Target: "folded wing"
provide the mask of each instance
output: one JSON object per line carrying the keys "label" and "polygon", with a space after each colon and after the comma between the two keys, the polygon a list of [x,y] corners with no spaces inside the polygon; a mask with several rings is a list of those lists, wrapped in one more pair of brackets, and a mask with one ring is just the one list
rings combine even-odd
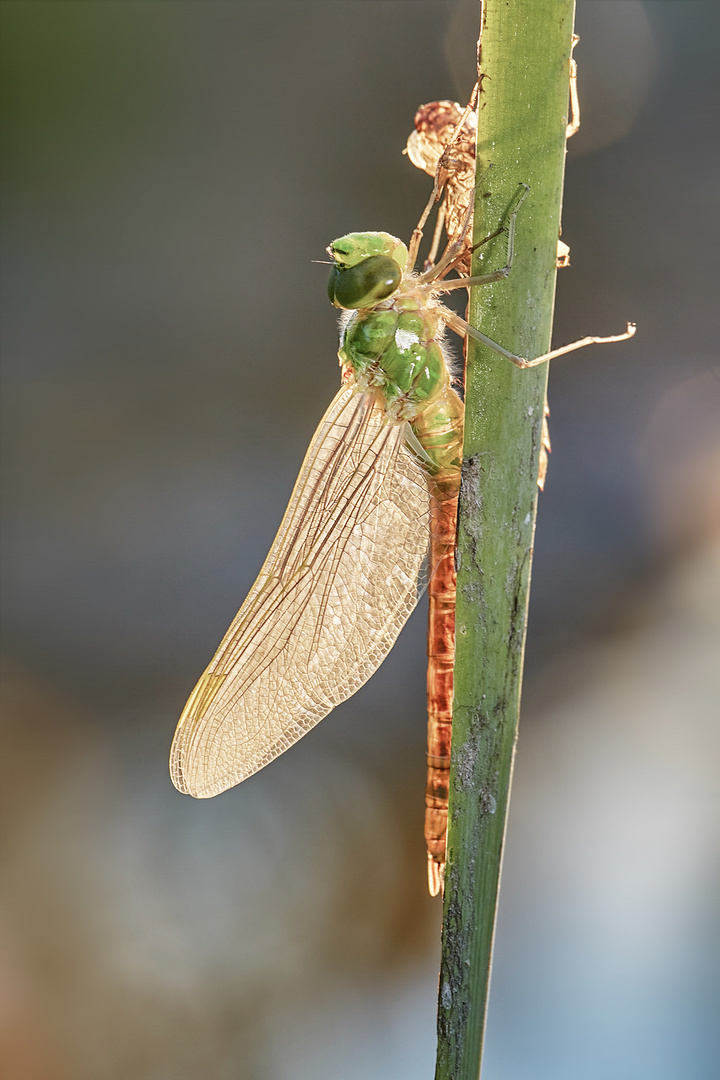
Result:
{"label": "folded wing", "polygon": [[416,604],[428,550],[430,505],[427,476],[405,443],[407,424],[387,419],[371,394],[346,385],[336,396],[313,437],[280,528],[258,578],[185,707],[172,744],[170,768],[175,787],[198,798],[213,796],[245,779],[285,751],[339,703],[353,694],[381,664]]}

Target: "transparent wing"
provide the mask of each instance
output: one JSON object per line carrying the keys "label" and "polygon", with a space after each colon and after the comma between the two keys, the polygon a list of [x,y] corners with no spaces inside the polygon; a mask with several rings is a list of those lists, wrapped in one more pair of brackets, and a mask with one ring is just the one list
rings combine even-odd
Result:
{"label": "transparent wing", "polygon": [[242,781],[285,751],[339,703],[353,694],[382,663],[415,605],[429,545],[430,496],[425,472],[405,444],[407,424],[387,419],[369,394],[347,385],[338,393],[315,432],[278,533],[259,576],[182,713],[171,749],[170,772],[176,788],[197,797],[210,797]]}

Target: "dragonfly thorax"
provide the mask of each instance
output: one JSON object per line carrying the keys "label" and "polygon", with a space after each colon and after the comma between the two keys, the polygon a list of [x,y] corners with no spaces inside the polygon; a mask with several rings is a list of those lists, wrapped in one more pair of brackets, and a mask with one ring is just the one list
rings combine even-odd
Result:
{"label": "dragonfly thorax", "polygon": [[462,404],[452,387],[448,367],[441,344],[442,325],[429,298],[424,303],[413,295],[416,290],[410,281],[408,289],[400,288],[395,295],[374,308],[353,312],[343,329],[339,353],[339,358],[344,371],[361,389],[375,389],[386,414],[394,420],[408,420],[432,463],[442,471],[459,467],[462,424]]}

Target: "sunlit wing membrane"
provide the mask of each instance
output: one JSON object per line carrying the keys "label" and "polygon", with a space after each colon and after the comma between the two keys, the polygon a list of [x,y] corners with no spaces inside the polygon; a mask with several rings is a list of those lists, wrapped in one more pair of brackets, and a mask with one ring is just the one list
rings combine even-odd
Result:
{"label": "sunlit wing membrane", "polygon": [[406,423],[388,420],[369,394],[347,385],[338,393],[315,432],[278,533],[259,576],[189,700],[179,722],[171,750],[170,773],[177,789],[199,798],[211,797],[243,780],[280,755],[365,682],[385,658],[417,602],[429,543],[430,499],[426,474],[405,443]]}

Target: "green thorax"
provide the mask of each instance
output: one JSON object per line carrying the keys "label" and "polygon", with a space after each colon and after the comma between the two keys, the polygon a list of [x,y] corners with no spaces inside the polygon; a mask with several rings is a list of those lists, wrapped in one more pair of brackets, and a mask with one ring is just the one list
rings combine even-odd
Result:
{"label": "green thorax", "polygon": [[353,311],[344,326],[338,355],[346,378],[352,378],[362,389],[375,389],[388,416],[409,422],[429,469],[433,474],[452,475],[460,468],[463,404],[452,388],[450,374],[440,342],[443,327],[431,286],[421,285],[415,275],[404,273],[408,250],[400,240],[385,233],[352,233],[335,241],[328,249],[334,260],[329,287],[330,298],[336,306]]}

